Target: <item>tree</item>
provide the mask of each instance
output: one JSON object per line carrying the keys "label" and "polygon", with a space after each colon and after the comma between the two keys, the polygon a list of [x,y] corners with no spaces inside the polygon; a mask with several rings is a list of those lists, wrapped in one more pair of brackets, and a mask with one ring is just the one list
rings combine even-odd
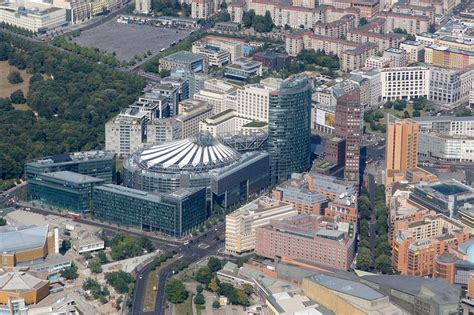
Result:
{"label": "tree", "polygon": [[115,272],[106,273],[105,278],[108,284],[112,286],[118,293],[122,293],[123,294],[127,292],[128,292],[130,284],[133,283],[133,278],[129,273],[122,271],[119,271]]}
{"label": "tree", "polygon": [[61,248],[64,252],[68,251],[71,247],[71,243],[70,240],[66,239],[65,238],[62,242]]}
{"label": "tree", "polygon": [[10,98],[12,103],[19,104],[24,104],[26,101],[22,90],[19,89],[10,94]]}
{"label": "tree", "polygon": [[188,263],[186,260],[182,260],[178,263],[177,268],[178,272],[179,271],[183,270],[188,267],[189,264]]}
{"label": "tree", "polygon": [[181,280],[176,279],[172,279],[170,280],[169,280],[165,287],[165,295],[168,301],[169,301],[174,304],[178,304],[181,303],[187,299],[189,294]]}
{"label": "tree", "polygon": [[214,276],[208,285],[208,289],[212,292],[217,293],[215,292],[219,291],[219,281],[217,277],[215,276]]}
{"label": "tree", "polygon": [[376,249],[376,256],[379,257],[382,255],[390,255],[391,253],[391,247],[389,243],[387,242],[383,243],[377,244]]}
{"label": "tree", "polygon": [[221,9],[226,10],[227,8],[227,4],[225,0],[223,0],[220,6]]}
{"label": "tree", "polygon": [[245,294],[249,296],[253,294],[254,293],[254,289],[253,286],[247,283],[246,283],[242,285],[242,289]]}
{"label": "tree", "polygon": [[77,279],[78,276],[77,271],[77,266],[73,263],[70,264],[72,265],[66,268],[61,271],[61,276],[65,278],[67,280],[73,280]]}
{"label": "tree", "polygon": [[6,219],[5,219],[2,217],[0,217],[0,226],[5,226],[7,223]]}
{"label": "tree", "polygon": [[251,10],[244,12],[243,17],[243,23],[246,28],[248,28],[252,26],[253,25],[253,21],[255,16],[256,15],[254,10],[252,8]]}
{"label": "tree", "polygon": [[215,257],[211,257],[208,262],[207,265],[209,269],[213,272],[215,272],[221,269],[222,267],[222,261],[219,259]]}
{"label": "tree", "polygon": [[194,299],[194,303],[197,305],[204,305],[205,303],[205,299],[202,293],[197,293]]}
{"label": "tree", "polygon": [[202,293],[203,292],[203,288],[201,284],[199,284],[196,288],[196,292],[198,293]]}
{"label": "tree", "polygon": [[357,260],[357,269],[359,269],[365,271],[369,271],[372,266],[372,258],[371,251],[367,248],[360,248],[358,253]]}
{"label": "tree", "polygon": [[410,116],[409,112],[405,110],[403,113],[403,118],[406,118],[404,119],[409,118],[410,118]]}
{"label": "tree", "polygon": [[391,274],[393,273],[392,264],[391,260],[389,256],[384,254],[376,258],[376,266],[377,270],[378,270],[384,274]]}
{"label": "tree", "polygon": [[360,17],[359,24],[361,26],[365,25],[369,22],[368,21],[366,18],[362,17],[361,19]]}
{"label": "tree", "polygon": [[159,74],[161,78],[164,78],[170,76],[171,72],[172,71],[164,69],[160,71]]}
{"label": "tree", "polygon": [[369,241],[368,241],[364,239],[362,239],[359,243],[359,248],[366,247],[364,248],[369,248],[370,246],[370,245]]}
{"label": "tree", "polygon": [[459,117],[467,116],[471,116],[473,115],[472,110],[464,108],[465,109],[461,109],[457,111],[456,112],[456,116]]}
{"label": "tree", "polygon": [[94,273],[101,273],[102,271],[102,266],[101,262],[99,258],[95,257],[88,262],[88,266],[91,272]]}
{"label": "tree", "polygon": [[413,117],[420,117],[421,115],[421,114],[418,110],[414,110],[412,114]]}
{"label": "tree", "polygon": [[10,84],[18,84],[23,82],[23,78],[21,76],[20,72],[15,70],[10,72],[7,78]]}
{"label": "tree", "polygon": [[107,257],[104,251],[102,250],[97,253],[97,257],[98,257],[102,265],[103,264],[104,264],[108,262]]}
{"label": "tree", "polygon": [[197,281],[203,284],[208,285],[211,281],[213,277],[212,271],[207,266],[205,267],[201,267],[196,273],[195,277],[196,281]]}
{"label": "tree", "polygon": [[217,300],[216,300],[212,303],[212,307],[216,309],[220,308],[220,302]]}
{"label": "tree", "polygon": [[144,249],[148,252],[150,253],[151,252],[154,250],[154,246],[150,239],[144,236],[141,236],[139,240],[139,246]]}

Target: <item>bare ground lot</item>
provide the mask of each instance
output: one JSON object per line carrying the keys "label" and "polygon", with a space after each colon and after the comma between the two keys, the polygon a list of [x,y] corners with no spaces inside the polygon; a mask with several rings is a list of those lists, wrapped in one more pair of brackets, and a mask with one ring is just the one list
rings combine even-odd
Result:
{"label": "bare ground lot", "polygon": [[7,78],[10,72],[18,69],[15,67],[8,64],[8,61],[0,61],[0,98],[10,97],[11,93],[19,89],[22,90],[25,96],[27,95],[29,86],[29,82],[31,75],[24,70],[20,70],[21,77],[23,78],[23,82],[18,84],[10,84]]}
{"label": "bare ground lot", "polygon": [[142,26],[135,24],[127,24],[117,23],[114,19],[92,29],[82,32],[80,36],[73,39],[73,41],[82,46],[98,48],[102,51],[106,51],[111,53],[115,52],[118,59],[127,61],[131,59],[136,55],[142,55],[149,50],[154,54],[158,53],[163,48],[168,48],[172,42],[176,42],[188,36],[191,30],[180,30],[172,28],[158,27],[150,26],[146,25]]}

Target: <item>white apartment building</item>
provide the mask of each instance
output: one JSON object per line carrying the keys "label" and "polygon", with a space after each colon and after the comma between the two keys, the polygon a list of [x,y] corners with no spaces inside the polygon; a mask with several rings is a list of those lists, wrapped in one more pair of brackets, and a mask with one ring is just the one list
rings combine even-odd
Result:
{"label": "white apartment building", "polygon": [[214,6],[214,1],[212,0],[192,0],[191,3],[191,18],[196,19],[207,19],[214,14],[216,9]]}
{"label": "white apartment building", "polygon": [[254,84],[250,85],[246,85],[241,89],[237,89],[237,96],[236,109],[238,113],[242,116],[250,119],[268,122],[268,118],[269,98],[271,89],[263,84]]}
{"label": "white apartment building", "polygon": [[367,69],[378,69],[385,68],[390,66],[390,61],[383,57],[379,56],[371,56],[366,59],[364,68],[365,67]]}
{"label": "white apartment building", "polygon": [[108,151],[114,152],[119,155],[124,156],[131,154],[143,146],[146,138],[148,118],[148,113],[135,108],[128,108],[105,124],[105,150]]}
{"label": "white apartment building", "polygon": [[399,68],[386,68],[380,70],[381,78],[381,97],[383,101],[391,101],[403,99],[407,99],[408,100],[419,97],[428,97],[429,93],[430,77],[430,69],[426,67],[403,67]]}
{"label": "white apartment building", "polygon": [[198,54],[202,55],[206,57],[208,66],[212,66],[221,67],[230,63],[230,52],[225,49],[223,49],[217,46],[199,41],[193,43],[192,48],[192,52]]}
{"label": "white apartment building", "polygon": [[137,13],[144,14],[148,14],[151,10],[152,9],[151,7],[152,3],[151,0],[135,0],[135,10]]}
{"label": "white apartment building", "polygon": [[284,219],[295,215],[298,213],[292,204],[286,202],[273,199],[267,196],[263,196],[256,200],[227,215],[226,218],[225,245],[225,251],[229,254],[240,254],[253,251],[256,245],[255,234],[256,228],[268,224],[272,220]]}
{"label": "white apartment building", "polygon": [[212,45],[228,51],[230,54],[230,63],[234,63],[234,61],[239,59],[243,57],[244,56],[243,51],[243,46],[242,42],[234,40],[230,40],[219,38],[212,38],[207,42]]}
{"label": "white apartment building", "polygon": [[416,63],[424,60],[424,49],[425,45],[418,41],[407,41],[400,43],[400,44],[399,48],[407,52],[407,60],[408,64]]}
{"label": "white apartment building", "polygon": [[0,3],[0,22],[2,22],[28,30],[36,33],[53,29],[68,24],[66,20],[66,10],[62,8],[40,6],[28,8],[17,6],[12,3]]}

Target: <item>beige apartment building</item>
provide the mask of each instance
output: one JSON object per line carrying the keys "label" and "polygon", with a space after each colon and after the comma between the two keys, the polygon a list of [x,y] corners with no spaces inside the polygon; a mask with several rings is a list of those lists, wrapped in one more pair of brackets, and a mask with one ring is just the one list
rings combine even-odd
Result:
{"label": "beige apartment building", "polygon": [[288,218],[299,214],[292,204],[286,202],[273,199],[267,196],[263,196],[256,200],[227,215],[226,218],[225,245],[225,249],[226,253],[239,255],[245,253],[253,251],[256,245],[256,228],[269,224],[271,220],[278,220]]}

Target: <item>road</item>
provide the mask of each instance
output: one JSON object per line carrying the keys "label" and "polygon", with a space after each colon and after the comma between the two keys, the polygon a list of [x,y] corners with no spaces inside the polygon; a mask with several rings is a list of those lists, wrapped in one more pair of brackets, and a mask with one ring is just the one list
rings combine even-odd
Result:
{"label": "road", "polygon": [[[161,270],[158,276],[159,281],[157,287],[157,292],[155,304],[155,310],[152,312],[143,312],[143,300],[145,296],[146,286],[150,271],[150,265],[146,266],[139,274],[135,286],[132,307],[129,314],[138,315],[149,315],[154,314],[159,315],[163,315],[165,310],[165,295],[164,291],[166,282],[172,275],[172,271],[178,264],[180,260],[186,260],[189,265],[198,261],[209,255],[217,254],[218,249],[223,246],[223,241],[215,239],[224,231],[224,226],[222,225],[210,231],[205,234],[198,237],[189,245],[182,245],[176,249],[177,255],[182,256],[180,259]],[[207,244],[209,247],[201,249],[200,244]]]}

